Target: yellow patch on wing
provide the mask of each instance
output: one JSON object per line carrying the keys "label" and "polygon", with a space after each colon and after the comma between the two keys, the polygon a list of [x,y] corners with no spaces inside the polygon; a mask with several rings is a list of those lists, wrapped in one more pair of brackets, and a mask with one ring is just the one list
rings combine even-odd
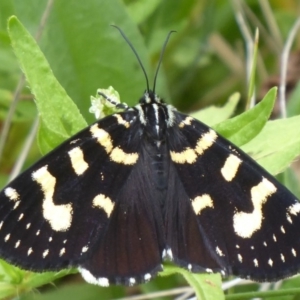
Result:
{"label": "yellow patch on wing", "polygon": [[275,193],[277,189],[272,183],[265,178],[263,178],[262,181],[251,189],[251,199],[254,208],[252,213],[240,212],[235,212],[233,219],[233,224],[236,234],[244,238],[250,238],[253,234],[253,233],[261,228],[262,221],[263,217],[262,208],[263,205],[271,195]]}
{"label": "yellow patch on wing", "polygon": [[51,175],[47,169],[47,165],[43,167],[32,173],[32,178],[40,185],[44,195],[42,208],[44,217],[48,222],[53,230],[58,231],[65,231],[69,229],[71,225],[72,219],[73,209],[71,204],[65,204],[55,205],[53,197],[55,189],[56,181],[55,177]]}
{"label": "yellow patch on wing", "polygon": [[74,148],[68,152],[68,154],[70,158],[73,169],[77,175],[82,175],[88,168],[88,164],[85,162],[83,152],[79,147],[76,147]]}
{"label": "yellow patch on wing", "polygon": [[104,194],[98,194],[93,200],[93,206],[96,207],[103,209],[109,218],[113,210],[114,206],[114,204],[110,198],[105,196]]}
{"label": "yellow patch on wing", "polygon": [[91,132],[93,137],[96,138],[99,144],[104,147],[105,150],[109,156],[112,161],[123,164],[128,165],[132,165],[136,163],[138,159],[139,156],[137,152],[127,153],[119,147],[113,147],[113,143],[110,134],[103,129],[99,128],[97,124],[95,124],[91,126],[90,131]]}
{"label": "yellow patch on wing", "polygon": [[203,134],[202,135],[198,140],[195,148],[188,147],[182,151],[177,152],[175,151],[170,151],[170,155],[173,162],[180,164],[188,163],[189,164],[193,164],[196,160],[198,156],[203,154],[205,150],[206,150],[212,146],[217,138],[217,134],[214,130],[210,129],[209,131]]}
{"label": "yellow patch on wing", "polygon": [[192,200],[192,205],[194,212],[198,215],[200,215],[202,210],[208,207],[214,208],[212,207],[214,207],[212,198],[207,194],[203,194],[202,196],[198,196],[193,199]]}
{"label": "yellow patch on wing", "polygon": [[225,180],[229,182],[233,180],[234,179],[236,175],[240,165],[242,162],[242,160],[238,157],[236,155],[230,154],[226,160],[224,165],[221,170],[221,173]]}

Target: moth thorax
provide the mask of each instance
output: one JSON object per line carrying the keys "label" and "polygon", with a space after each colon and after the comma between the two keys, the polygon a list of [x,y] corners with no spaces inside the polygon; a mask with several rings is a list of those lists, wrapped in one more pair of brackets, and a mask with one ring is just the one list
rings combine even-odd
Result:
{"label": "moth thorax", "polygon": [[149,104],[144,104],[143,106],[146,122],[145,126],[146,128],[145,132],[149,138],[155,141],[164,142],[165,138],[165,133],[167,128],[166,123],[166,117],[165,106],[161,104],[156,103],[153,103]]}

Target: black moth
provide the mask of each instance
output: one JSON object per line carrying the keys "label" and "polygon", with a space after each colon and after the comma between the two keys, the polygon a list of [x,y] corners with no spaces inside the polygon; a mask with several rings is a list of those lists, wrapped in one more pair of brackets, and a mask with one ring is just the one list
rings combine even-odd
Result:
{"label": "black moth", "polygon": [[148,88],[135,107],[122,106],[124,111],[106,117],[83,130],[62,144],[6,186],[0,194],[0,255],[8,261],[23,268],[38,271],[55,270],[71,267],[78,267],[85,280],[97,285],[121,284],[132,285],[148,281],[161,271],[163,259],[168,259],[192,272],[220,272],[224,275],[232,274],[259,281],[271,281],[294,274],[300,269],[300,205],[297,198],[246,154],[201,122],[179,112],[172,106],[164,103],[154,92]]}

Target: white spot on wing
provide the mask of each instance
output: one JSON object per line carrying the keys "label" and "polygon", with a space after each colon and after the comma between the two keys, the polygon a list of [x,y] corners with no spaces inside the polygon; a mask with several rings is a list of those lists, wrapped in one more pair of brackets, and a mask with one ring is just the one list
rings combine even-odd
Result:
{"label": "white spot on wing", "polygon": [[1,229],[3,225],[3,221],[1,221],[0,225],[0,229]]}
{"label": "white spot on wing", "polygon": [[86,269],[79,267],[78,269],[82,276],[88,283],[102,286],[107,287],[109,286],[109,282],[107,278],[102,277],[98,278],[95,277]]}
{"label": "white spot on wing", "polygon": [[18,201],[20,198],[20,196],[17,191],[14,188],[8,187],[4,190],[4,194],[11,200],[14,201]]}
{"label": "white spot on wing", "polygon": [[288,222],[292,224],[292,220],[289,214],[287,212],[286,217]]}
{"label": "white spot on wing", "polygon": [[297,254],[294,248],[292,248],[291,251],[294,257],[298,256],[297,255]]}
{"label": "white spot on wing", "polygon": [[31,247],[30,247],[27,253],[27,256],[29,256],[33,251]]}
{"label": "white spot on wing", "polygon": [[32,173],[32,178],[41,186],[44,196],[42,208],[43,208],[43,214],[44,218],[48,221],[52,229],[56,231],[65,231],[71,226],[73,210],[71,204],[64,204],[58,205],[54,204],[53,200],[54,190],[55,192],[56,179],[49,173],[47,169],[47,165],[43,167]]}
{"label": "white spot on wing", "polygon": [[192,269],[192,265],[190,264],[188,264],[188,270],[191,271]]}
{"label": "white spot on wing", "polygon": [[268,260],[268,264],[272,267],[273,266],[273,262],[271,258]]}
{"label": "white spot on wing", "polygon": [[82,149],[81,151],[80,147],[76,147],[74,148],[68,152],[68,154],[70,158],[73,170],[74,170],[77,175],[81,175],[88,169],[88,165],[84,159],[84,155]]}
{"label": "white spot on wing", "polygon": [[43,258],[44,258],[49,254],[49,250],[48,249],[44,251],[43,254]]}
{"label": "white spot on wing", "polygon": [[18,248],[20,244],[20,242],[22,241],[18,240],[15,245],[15,248]]}
{"label": "white spot on wing", "polygon": [[275,234],[273,234],[273,238],[274,242],[277,242],[277,238],[276,238]]}
{"label": "white spot on wing", "polygon": [[243,259],[241,255],[242,254],[238,254],[238,259],[242,264]]}
{"label": "white spot on wing", "polygon": [[207,268],[204,270],[208,273],[213,273],[213,270],[209,268]]}
{"label": "white spot on wing", "polygon": [[136,282],[135,278],[131,277],[130,279],[129,277],[129,285],[131,286],[135,284]]}
{"label": "white spot on wing", "polygon": [[280,256],[282,261],[285,262],[285,258],[283,254],[281,252]]}
{"label": "white spot on wing", "polygon": [[14,205],[13,210],[14,210],[20,205],[20,201],[16,201]]}
{"label": "white spot on wing", "polygon": [[19,222],[23,217],[25,215],[22,213],[21,213],[18,219]]}
{"label": "white spot on wing", "polygon": [[263,178],[262,181],[251,189],[251,198],[254,208],[253,212],[250,213],[240,212],[235,213],[233,218],[234,224],[234,229],[236,234],[244,238],[250,238],[254,232],[260,229],[263,217],[262,212],[262,206],[267,200],[270,196],[276,192],[276,187],[269,181],[265,178]]}
{"label": "white spot on wing", "polygon": [[297,215],[300,211],[300,203],[298,202],[288,207],[287,209],[290,214]]}
{"label": "white spot on wing", "polygon": [[100,286],[107,287],[109,286],[109,280],[107,278],[103,277],[102,277],[98,279],[98,282]]}
{"label": "white spot on wing", "polygon": [[31,223],[27,223],[26,228],[27,229],[29,229],[31,225]]}
{"label": "white spot on wing", "polygon": [[144,280],[147,281],[151,279],[151,275],[152,274],[148,273],[144,275]]}
{"label": "white spot on wing", "polygon": [[252,261],[254,262],[254,266],[257,267],[258,267],[258,260],[256,258]]}
{"label": "white spot on wing", "polygon": [[110,217],[111,212],[113,211],[114,205],[114,204],[110,198],[105,196],[106,195],[100,194],[93,199],[93,206],[96,207],[100,208],[104,210],[108,217]]}
{"label": "white spot on wing", "polygon": [[173,260],[173,254],[171,248],[168,248],[166,252],[166,256],[167,256],[169,260]]}
{"label": "white spot on wing", "polygon": [[280,227],[282,233],[286,234],[285,233],[285,230],[283,226]]}
{"label": "white spot on wing", "polygon": [[219,256],[225,256],[225,255],[219,247],[216,247],[216,251]]}
{"label": "white spot on wing", "polygon": [[236,155],[230,154],[226,160],[224,165],[221,170],[221,173],[225,180],[229,182],[233,180],[237,173],[239,167],[242,162],[242,160],[238,157]]}
{"label": "white spot on wing", "polygon": [[59,256],[60,256],[64,255],[66,251],[65,252],[65,248],[62,248],[60,251]]}
{"label": "white spot on wing", "polygon": [[203,194],[202,196],[198,196],[193,199],[192,201],[192,205],[194,212],[198,215],[200,215],[202,210],[208,207],[214,208],[212,207],[214,207],[212,198],[207,194]]}
{"label": "white spot on wing", "polygon": [[7,234],[5,237],[4,241],[5,240],[6,243],[10,238],[10,234]]}
{"label": "white spot on wing", "polygon": [[82,253],[83,253],[87,252],[88,248],[88,246],[84,246],[82,249]]}

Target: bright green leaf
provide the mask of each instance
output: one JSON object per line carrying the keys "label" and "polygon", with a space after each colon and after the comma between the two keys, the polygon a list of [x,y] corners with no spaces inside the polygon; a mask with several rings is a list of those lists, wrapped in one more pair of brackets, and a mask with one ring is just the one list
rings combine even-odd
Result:
{"label": "bright green leaf", "polygon": [[65,91],[58,82],[54,76],[49,65],[34,39],[32,37],[18,20],[16,17],[11,17],[9,21],[9,32],[12,42],[13,48],[28,81],[32,92],[35,96],[38,109],[41,117],[44,123],[50,131],[58,132],[66,138],[74,134],[87,125],[73,101],[68,96]]}
{"label": "bright green leaf", "polygon": [[59,144],[63,142],[66,138],[66,137],[59,132],[55,132],[52,130],[50,131],[48,127],[45,124],[41,118],[40,123],[40,125],[38,130],[37,141],[39,148],[42,154],[43,155],[44,155],[49,152],[53,149]]}
{"label": "bright green leaf", "polygon": [[231,119],[225,121],[218,125],[214,127],[218,133],[228,139],[236,145],[240,146],[248,142],[256,136],[262,129],[266,123],[270,116],[273,109],[274,103],[276,98],[277,88],[272,88],[266,95],[261,102],[251,109],[242,114],[235,117]]}
{"label": "bright green leaf", "polygon": [[208,126],[212,126],[217,124],[228,119],[234,112],[238,103],[240,98],[240,94],[238,93],[234,93],[228,100],[226,104],[222,107],[218,107],[213,105],[193,113],[190,115],[193,117],[208,125]]}
{"label": "bright green leaf", "polygon": [[221,284],[222,282],[220,273],[210,274],[204,273],[198,274],[189,272],[189,271],[179,267],[175,266],[165,265],[164,267],[164,271],[159,274],[162,276],[168,276],[177,273],[181,274],[186,279],[190,286],[194,289],[197,299],[206,300],[221,300],[225,299],[224,294],[221,288]]}
{"label": "bright green leaf", "polygon": [[300,153],[300,116],[292,117],[291,118],[269,121],[260,133],[248,143],[241,148],[252,156],[255,160],[272,174],[276,174],[282,171],[291,164],[291,163]]}

